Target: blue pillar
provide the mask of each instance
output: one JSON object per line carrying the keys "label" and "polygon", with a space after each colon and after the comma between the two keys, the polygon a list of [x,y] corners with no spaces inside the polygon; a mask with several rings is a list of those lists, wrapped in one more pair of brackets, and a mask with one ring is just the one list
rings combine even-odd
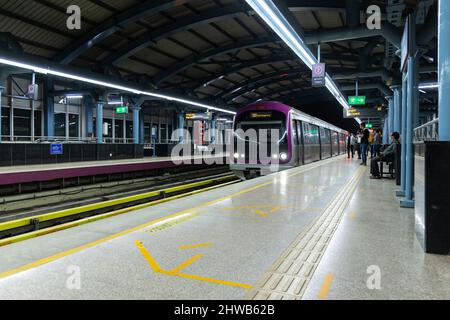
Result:
{"label": "blue pillar", "polygon": [[407,103],[408,91],[407,76],[405,75],[403,76],[402,91],[402,108],[401,113],[402,111],[401,120],[401,186],[400,191],[396,192],[398,197],[404,197],[406,193],[406,154],[407,150],[406,145],[407,120]]}
{"label": "blue pillar", "polygon": [[2,102],[1,104],[2,100],[2,96],[4,88],[5,87],[0,86],[0,143],[2,143]]}
{"label": "blue pillar", "polygon": [[392,132],[394,132],[394,97],[390,96],[392,97],[388,97],[389,113],[388,132],[387,138],[389,144],[390,135],[391,137]]}
{"label": "blue pillar", "polygon": [[133,143],[135,144],[139,144],[139,135],[140,131],[139,126],[140,125],[139,112],[141,109],[140,107],[136,106],[132,108],[133,114]]}
{"label": "blue pillar", "polygon": [[93,126],[93,104],[92,97],[90,96],[84,96],[83,99],[84,114],[85,128],[85,133],[84,131],[86,138],[87,138],[91,137],[94,131]]}
{"label": "blue pillar", "polygon": [[46,90],[45,99],[45,103],[46,101],[44,108],[45,108],[44,117],[45,121],[44,132],[46,136],[50,139],[54,137],[54,97],[49,95],[49,92],[53,90],[53,80],[47,77],[46,81],[46,85],[45,90]]}
{"label": "blue pillar", "polygon": [[143,110],[141,113],[140,111],[139,122],[139,142],[140,144],[144,144],[145,142],[145,116]]}
{"label": "blue pillar", "polygon": [[217,127],[217,116],[215,115],[214,114],[211,123],[211,143],[214,144],[216,143],[216,139],[217,139],[216,135]]}
{"label": "blue pillar", "polygon": [[446,0],[439,0],[438,42],[438,71],[440,87],[439,88],[439,137],[440,141],[450,141],[450,49],[450,40],[449,36],[450,28],[450,1]]}
{"label": "blue pillar", "polygon": [[98,101],[96,107],[96,128],[97,142],[98,144],[102,144],[103,142],[103,108],[104,106],[103,101]]}
{"label": "blue pillar", "polygon": [[384,145],[388,144],[389,140],[388,142],[388,124],[389,120],[388,117],[385,117],[384,121],[383,132],[383,143]]}
{"label": "blue pillar", "polygon": [[396,86],[395,88],[394,86],[394,121],[393,132],[401,132],[401,88],[400,86]]}
{"label": "blue pillar", "polygon": [[406,177],[405,194],[405,199],[401,202],[401,206],[405,208],[414,208],[414,196],[413,192],[414,186],[414,157],[413,134],[415,122],[415,112],[418,101],[418,78],[416,74],[417,72],[417,60],[413,57],[408,58],[408,96],[407,100],[406,131],[405,135],[406,139],[405,143],[406,145],[406,169],[405,173]]}
{"label": "blue pillar", "polygon": [[181,144],[184,140],[183,131],[184,133],[184,125],[185,120],[184,113],[179,113],[178,116],[178,127],[179,141]]}

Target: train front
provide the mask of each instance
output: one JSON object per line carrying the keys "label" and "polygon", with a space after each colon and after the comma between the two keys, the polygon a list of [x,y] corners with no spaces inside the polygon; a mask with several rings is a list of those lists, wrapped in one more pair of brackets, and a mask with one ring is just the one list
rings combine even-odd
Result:
{"label": "train front", "polygon": [[290,115],[291,108],[283,104],[275,102],[260,102],[243,108],[239,110],[235,118],[234,127],[234,139],[233,152],[231,156],[230,168],[236,175],[242,179],[248,179],[268,174],[292,167],[290,163],[292,156],[291,144]]}

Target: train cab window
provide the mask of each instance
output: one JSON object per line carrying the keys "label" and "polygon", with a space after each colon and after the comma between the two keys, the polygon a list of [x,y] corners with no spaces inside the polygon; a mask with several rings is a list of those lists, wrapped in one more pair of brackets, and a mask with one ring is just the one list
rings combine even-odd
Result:
{"label": "train cab window", "polygon": [[278,137],[278,142],[280,145],[287,144],[287,140],[286,115],[280,112],[276,111],[268,111],[260,112],[256,111],[252,111],[241,114],[235,122],[235,132],[237,139],[247,140],[250,138],[247,136],[238,136],[243,133],[238,131],[240,128],[244,133],[248,130],[255,130],[257,135],[258,141],[261,137],[262,132],[259,130],[265,130],[267,137],[267,141],[271,141],[271,140],[276,137],[272,137],[272,130],[276,130]]}
{"label": "train cab window", "polygon": [[304,122],[303,125],[303,130],[304,144],[307,145],[319,145],[319,127],[315,125],[312,125],[308,123]]}

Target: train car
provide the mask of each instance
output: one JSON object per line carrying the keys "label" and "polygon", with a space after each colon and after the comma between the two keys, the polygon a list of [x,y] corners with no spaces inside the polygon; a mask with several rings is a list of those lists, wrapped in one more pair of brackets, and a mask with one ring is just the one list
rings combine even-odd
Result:
{"label": "train car", "polygon": [[[326,122],[278,102],[259,102],[240,109],[236,114],[233,127],[234,133],[234,152],[231,156],[230,169],[241,179],[248,179],[326,159],[345,153],[348,132]],[[275,133],[278,140],[271,143],[274,139],[271,135]],[[275,161],[276,166],[272,165]]]}

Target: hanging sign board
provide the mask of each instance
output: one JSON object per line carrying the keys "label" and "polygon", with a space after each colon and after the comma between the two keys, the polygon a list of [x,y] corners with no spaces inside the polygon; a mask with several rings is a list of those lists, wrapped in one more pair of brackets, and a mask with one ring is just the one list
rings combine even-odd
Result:
{"label": "hanging sign board", "polygon": [[129,110],[128,112],[128,107],[124,106],[120,106],[116,107],[116,114],[128,114]]}
{"label": "hanging sign board", "polygon": [[312,66],[312,87],[324,87],[326,83],[325,84],[326,67],[325,63],[319,63]]}
{"label": "hanging sign board", "polygon": [[366,103],[366,96],[350,96],[349,95],[348,100],[349,105],[365,105]]}

